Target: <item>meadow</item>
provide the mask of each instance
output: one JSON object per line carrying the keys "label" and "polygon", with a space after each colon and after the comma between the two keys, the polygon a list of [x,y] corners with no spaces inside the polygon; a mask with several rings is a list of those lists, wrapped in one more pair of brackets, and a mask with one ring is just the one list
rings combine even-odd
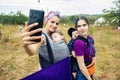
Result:
{"label": "meadow", "polygon": [[[1,39],[0,37],[0,80],[18,80],[24,77],[37,71],[38,70],[39,62],[38,58],[38,54],[37,54],[33,56],[28,56],[25,52],[24,48],[22,46],[22,41],[20,36],[20,32],[18,26],[19,25],[0,25],[2,33],[2,35],[0,35]],[[97,52],[96,56],[97,62],[97,66],[95,76],[95,80],[120,80],[120,43],[120,31],[114,30],[111,26],[105,27],[95,27],[92,25],[90,25],[90,35],[92,35],[94,37],[96,50]],[[67,41],[69,41],[70,37],[68,36],[67,31],[69,27],[69,25],[63,26],[62,23],[59,27],[64,33],[66,37]]]}

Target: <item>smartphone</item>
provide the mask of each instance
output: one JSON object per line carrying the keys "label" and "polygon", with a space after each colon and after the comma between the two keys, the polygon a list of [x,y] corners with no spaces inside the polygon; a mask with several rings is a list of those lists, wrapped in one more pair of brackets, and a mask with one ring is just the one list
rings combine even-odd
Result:
{"label": "smartphone", "polygon": [[[30,9],[28,21],[28,25],[29,25],[36,22],[38,23],[38,25],[30,29],[30,31],[40,28],[44,27],[43,26],[44,15],[44,11],[42,10],[40,10]],[[41,32],[37,32],[39,33],[36,33],[30,36],[39,36],[43,33]],[[40,42],[40,40],[39,40],[33,40],[31,41]]]}

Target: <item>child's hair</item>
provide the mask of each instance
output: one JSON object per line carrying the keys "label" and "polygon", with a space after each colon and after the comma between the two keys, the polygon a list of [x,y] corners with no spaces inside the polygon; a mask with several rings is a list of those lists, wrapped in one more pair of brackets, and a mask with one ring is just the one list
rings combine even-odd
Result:
{"label": "child's hair", "polygon": [[71,28],[68,29],[68,34],[72,39],[72,32],[76,31],[76,29],[71,27]]}
{"label": "child's hair", "polygon": [[[58,30],[57,30],[55,31],[52,33],[51,32],[51,36],[53,33],[57,33],[61,35],[62,36],[64,36],[64,38],[62,40],[66,41],[64,42],[67,43],[65,37],[62,31]],[[51,39],[52,39],[52,38],[51,37]]]}

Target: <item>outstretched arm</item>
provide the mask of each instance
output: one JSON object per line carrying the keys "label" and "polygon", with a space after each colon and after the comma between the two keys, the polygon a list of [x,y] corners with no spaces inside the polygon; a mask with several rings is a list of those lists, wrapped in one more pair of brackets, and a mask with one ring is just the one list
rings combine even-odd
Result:
{"label": "outstretched arm", "polygon": [[[28,55],[31,55],[35,54],[39,47],[40,47],[41,43],[45,42],[44,41],[44,37],[42,36],[29,36],[35,33],[43,31],[41,30],[43,29],[38,29],[31,31],[29,31],[29,30],[37,25],[38,25],[38,23],[34,23],[30,25],[28,25],[27,21],[25,24],[25,28],[22,30],[21,35],[23,43],[23,46]],[[41,42],[36,42],[30,40],[36,40],[37,39],[41,39]]]}

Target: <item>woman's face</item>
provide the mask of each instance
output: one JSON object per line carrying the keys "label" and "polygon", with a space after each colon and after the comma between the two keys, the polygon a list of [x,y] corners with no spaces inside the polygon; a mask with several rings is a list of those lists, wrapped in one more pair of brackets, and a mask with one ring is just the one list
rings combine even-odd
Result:
{"label": "woman's face", "polygon": [[86,36],[88,33],[88,24],[83,20],[79,20],[77,23],[77,30],[80,35],[81,36],[86,37]]}
{"label": "woman's face", "polygon": [[49,19],[46,25],[47,31],[52,32],[56,31],[58,27],[60,20],[61,19],[56,16],[53,16],[53,17]]}

